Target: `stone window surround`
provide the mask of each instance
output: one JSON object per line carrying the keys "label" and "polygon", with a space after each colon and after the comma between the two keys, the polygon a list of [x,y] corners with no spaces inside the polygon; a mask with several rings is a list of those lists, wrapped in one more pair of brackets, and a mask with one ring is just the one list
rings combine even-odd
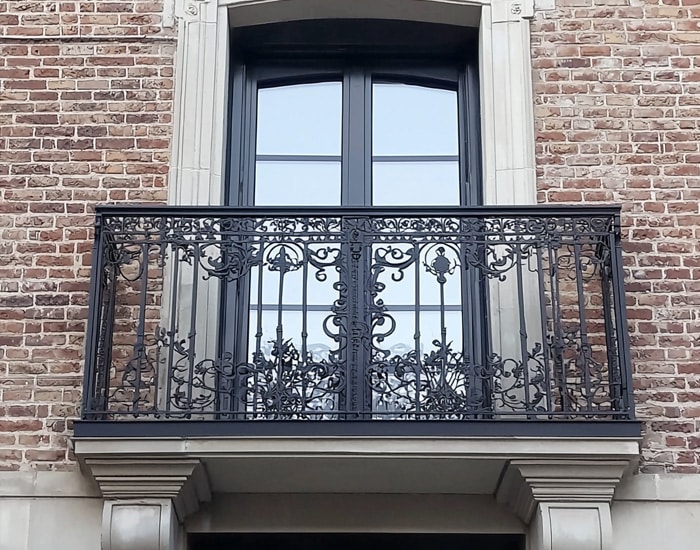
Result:
{"label": "stone window surround", "polygon": [[229,51],[228,44],[236,26],[296,19],[321,18],[396,18],[398,13],[404,19],[479,26],[479,35],[484,199],[487,204],[534,204],[536,200],[534,126],[529,21],[534,9],[533,0],[176,0],[175,12],[179,25],[176,77],[175,119],[169,187],[169,203],[181,205],[218,205],[222,202],[226,142]]}

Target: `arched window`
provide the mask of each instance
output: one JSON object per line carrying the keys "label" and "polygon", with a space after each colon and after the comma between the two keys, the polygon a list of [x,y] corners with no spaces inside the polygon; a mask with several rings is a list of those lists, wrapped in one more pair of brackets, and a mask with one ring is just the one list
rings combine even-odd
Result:
{"label": "arched window", "polygon": [[295,205],[306,206],[474,205],[481,203],[477,46],[473,29],[449,25],[377,20],[325,20],[282,23],[241,28],[235,39],[228,188],[228,205],[255,206]]}

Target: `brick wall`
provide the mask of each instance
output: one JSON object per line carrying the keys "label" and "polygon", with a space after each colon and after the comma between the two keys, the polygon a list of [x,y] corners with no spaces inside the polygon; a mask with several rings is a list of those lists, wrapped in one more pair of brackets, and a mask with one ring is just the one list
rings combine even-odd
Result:
{"label": "brick wall", "polygon": [[628,303],[638,416],[646,421],[642,471],[700,472],[700,18],[699,0],[557,0],[557,10],[537,14],[532,26],[539,199],[543,202],[623,203]]}
{"label": "brick wall", "polygon": [[[66,445],[79,400],[88,281],[92,204],[110,201],[164,201],[171,127],[174,33],[162,25],[162,4],[151,0],[73,2],[0,0],[0,469],[58,469],[74,467]],[[532,25],[540,201],[547,202],[619,202],[624,203],[629,312],[639,416],[647,420],[643,471],[700,472],[700,211],[700,5],[697,0],[664,0],[663,4],[636,0],[557,0],[557,10],[537,14]]]}
{"label": "brick wall", "polygon": [[165,201],[172,114],[174,34],[161,24],[163,5],[150,0],[73,2],[0,0],[0,469],[60,469],[73,467],[67,448],[71,419],[76,417],[80,393],[90,255],[93,204],[112,201],[157,202]]}

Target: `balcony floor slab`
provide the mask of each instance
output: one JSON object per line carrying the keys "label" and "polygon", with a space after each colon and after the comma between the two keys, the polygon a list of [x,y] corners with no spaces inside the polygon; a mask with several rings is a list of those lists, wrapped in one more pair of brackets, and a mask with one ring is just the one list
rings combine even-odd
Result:
{"label": "balcony floor slab", "polygon": [[639,440],[635,437],[448,437],[395,436],[391,437],[347,436],[320,436],[136,437],[99,437],[82,435],[73,438],[74,450],[83,465],[89,470],[97,463],[131,464],[136,471],[140,462],[172,460],[198,460],[204,466],[212,492],[233,493],[356,493],[493,494],[508,464],[514,460],[598,460],[625,461],[632,470],[639,455]]}

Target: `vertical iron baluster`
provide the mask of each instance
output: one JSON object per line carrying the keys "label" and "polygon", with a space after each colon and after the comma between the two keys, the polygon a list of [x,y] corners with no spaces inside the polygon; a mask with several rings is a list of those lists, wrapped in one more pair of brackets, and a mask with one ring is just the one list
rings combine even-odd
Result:
{"label": "vertical iron baluster", "polygon": [[527,339],[527,332],[525,310],[525,301],[522,266],[523,258],[521,237],[516,234],[514,244],[516,247],[516,277],[519,330],[520,352],[523,371],[523,376],[525,408],[525,412],[531,412],[530,387],[529,366],[529,357]]}
{"label": "vertical iron baluster", "polygon": [[351,341],[352,327],[350,321],[350,290],[351,260],[348,222],[344,216],[340,215],[337,217],[340,228],[339,241],[338,245],[341,253],[341,260],[337,267],[339,275],[338,295],[333,308],[336,324],[338,328],[338,353],[337,360],[342,372],[343,379],[342,388],[338,394],[338,420],[346,420],[350,401],[351,365]]}
{"label": "vertical iron baluster", "polygon": [[[302,320],[301,343],[301,353],[300,362],[302,366],[307,366],[307,348],[308,328],[307,324],[308,306],[308,267],[310,251],[308,246],[309,242],[305,240],[303,244],[302,273]],[[302,384],[301,391],[303,411],[299,411],[306,413],[308,408],[308,404],[311,398],[307,398],[308,382],[307,378],[308,374],[308,369],[302,369],[307,373],[302,376]]]}
{"label": "vertical iron baluster", "polygon": [[133,402],[133,408],[132,412],[137,415],[141,412],[140,407],[140,395],[142,383],[142,367],[144,362],[147,361],[146,354],[145,338],[146,322],[146,310],[148,279],[149,259],[149,252],[150,246],[144,237],[144,242],[140,245],[142,263],[141,267],[140,282],[140,290],[138,322],[136,342],[134,346],[134,355],[136,367]]}
{"label": "vertical iron baluster", "polygon": [[[468,257],[471,246],[475,256],[479,256],[479,239],[483,238],[484,245],[483,260],[485,260],[486,238],[482,227],[475,231],[476,219],[469,220],[467,225],[462,217],[459,224],[467,234],[468,242],[461,244],[460,248],[462,261],[459,272],[460,276],[460,294],[462,305],[462,359],[467,369],[466,389],[467,393],[467,409],[472,411],[486,408],[487,400],[484,394],[483,382],[478,375],[479,364],[485,365],[486,353],[480,353],[480,334],[477,323],[488,323],[488,316],[480,315],[482,308],[481,298],[479,292],[479,269],[470,270]],[[464,414],[459,417],[465,418]]]}
{"label": "vertical iron baluster", "polygon": [[582,263],[581,250],[581,236],[574,221],[573,227],[574,239],[574,258],[575,262],[574,269],[576,278],[577,294],[578,312],[580,331],[580,368],[582,372],[586,394],[585,398],[587,406],[587,412],[593,410],[589,365],[587,359],[592,359],[592,357],[586,357],[588,353],[592,354],[588,339],[587,322],[587,317],[585,311],[585,297],[583,285],[583,273],[584,267]]}
{"label": "vertical iron baluster", "polygon": [[282,396],[285,389],[283,386],[284,378],[284,368],[283,361],[284,357],[283,326],[284,298],[284,279],[288,268],[287,259],[287,255],[285,245],[283,244],[280,252],[278,296],[277,313],[276,340],[277,360],[277,390],[274,397],[275,405],[276,418],[281,418],[282,406]]}
{"label": "vertical iron baluster", "polygon": [[[109,404],[111,384],[111,375],[116,308],[118,285],[118,277],[119,271],[112,261],[110,266],[106,266],[105,280],[107,300],[103,307],[103,317],[100,334],[102,345],[102,369],[97,374],[102,377],[102,384],[98,384],[98,388],[102,389],[101,401],[103,410],[107,412],[109,408]],[[105,246],[109,248],[115,255],[114,243],[110,241],[108,234],[105,237]]]}
{"label": "vertical iron baluster", "polygon": [[368,294],[365,285],[365,279],[367,275],[367,268],[363,251],[365,245],[364,240],[364,232],[359,229],[362,223],[370,225],[370,220],[366,218],[346,218],[348,237],[349,259],[348,297],[350,340],[350,349],[348,369],[348,389],[349,403],[346,403],[346,412],[352,413],[351,417],[357,417],[363,412],[371,412],[371,404],[369,407],[370,411],[366,411],[367,404],[365,397],[365,376],[367,364],[364,352],[365,339],[371,339],[371,329],[366,318]]}
{"label": "vertical iron baluster", "polygon": [[[198,304],[199,263],[199,259],[201,256],[200,244],[194,243],[194,250],[192,276],[191,306],[188,339],[188,372],[189,382],[187,385],[187,401],[191,407],[195,373],[196,345],[196,328]],[[202,373],[203,378],[206,375]]]}
{"label": "vertical iron baluster", "polygon": [[621,371],[622,392],[626,413],[625,417],[631,420],[635,418],[633,391],[632,368],[630,354],[629,329],[627,319],[626,305],[624,297],[624,275],[621,236],[621,218],[619,213],[614,215],[611,239],[611,252],[613,283],[615,319],[616,330],[618,337],[619,362]]}
{"label": "vertical iron baluster", "polygon": [[547,306],[545,284],[545,274],[543,262],[543,254],[542,249],[545,244],[541,241],[536,243],[537,265],[537,273],[539,296],[540,324],[542,339],[542,351],[544,375],[544,382],[546,406],[546,411],[552,411],[553,409],[551,373],[549,368],[551,351],[547,336]]}
{"label": "vertical iron baluster", "polygon": [[94,237],[92,251],[91,281],[89,295],[89,308],[87,320],[86,345],[83,379],[83,402],[82,419],[92,419],[97,417],[96,412],[98,401],[105,401],[101,408],[106,412],[106,396],[108,392],[109,382],[109,366],[106,362],[104,345],[106,332],[113,332],[113,326],[106,331],[102,329],[106,323],[103,310],[103,298],[107,283],[110,278],[106,273],[105,260],[107,253],[107,247],[104,236],[106,231],[103,226],[103,215],[98,211],[95,216]]}
{"label": "vertical iron baluster", "polygon": [[561,291],[559,283],[559,259],[558,248],[561,243],[550,241],[548,246],[549,271],[551,288],[552,306],[553,344],[554,354],[555,378],[558,378],[558,383],[561,399],[561,406],[562,412],[571,412],[571,408],[568,393],[567,374],[564,359],[564,329],[562,321],[561,300]]}
{"label": "vertical iron baluster", "polygon": [[611,250],[607,238],[601,236],[597,248],[597,254],[600,262],[601,276],[601,290],[603,305],[604,324],[608,370],[611,411],[618,411],[622,410],[620,389],[622,382],[620,375],[617,354],[618,344],[613,315],[614,308],[611,297],[613,292],[611,282]]}
{"label": "vertical iron baluster", "polygon": [[456,270],[459,287],[460,315],[461,329],[459,336],[459,345],[461,345],[461,360],[456,361],[457,373],[460,369],[460,361],[464,369],[462,378],[457,375],[455,382],[455,390],[457,393],[462,383],[464,393],[464,404],[460,410],[454,411],[459,419],[466,420],[465,413],[472,408],[475,382],[475,374],[469,342],[473,339],[473,335],[469,335],[470,326],[469,319],[470,315],[467,311],[467,298],[466,294],[467,284],[468,246],[465,242],[463,218],[456,218],[456,222],[460,228],[456,243],[458,262]]}
{"label": "vertical iron baluster", "polygon": [[[258,269],[258,292],[256,310],[257,324],[255,338],[255,350],[254,363],[256,367],[253,379],[253,414],[252,418],[256,418],[258,410],[258,396],[260,379],[258,368],[263,361],[262,341],[263,335],[263,288],[264,274],[263,270],[264,266],[264,249],[265,243],[262,239],[260,242],[260,254],[261,260]],[[265,410],[264,405],[260,402],[260,411],[264,414]]]}
{"label": "vertical iron baluster", "polygon": [[416,419],[420,418],[421,408],[421,387],[422,365],[421,348],[420,311],[420,269],[421,265],[420,258],[420,246],[415,240],[413,245],[415,261],[414,265],[415,277],[414,293],[415,299],[414,341],[414,345],[416,361],[415,386],[415,405]]}
{"label": "vertical iron baluster", "polygon": [[178,317],[178,301],[180,284],[179,277],[179,266],[180,262],[178,248],[172,242],[173,248],[173,264],[171,285],[172,283],[171,298],[169,308],[170,321],[167,335],[168,339],[167,376],[165,400],[166,402],[165,409],[167,413],[171,408],[172,394],[172,383],[174,374],[174,357],[176,337],[179,329],[176,322]]}
{"label": "vertical iron baluster", "polygon": [[440,318],[441,350],[441,361],[440,388],[441,396],[445,397],[447,393],[446,386],[446,371],[449,359],[447,353],[447,332],[445,316],[445,298],[444,285],[446,281],[443,275],[442,279],[438,278],[440,297]]}

